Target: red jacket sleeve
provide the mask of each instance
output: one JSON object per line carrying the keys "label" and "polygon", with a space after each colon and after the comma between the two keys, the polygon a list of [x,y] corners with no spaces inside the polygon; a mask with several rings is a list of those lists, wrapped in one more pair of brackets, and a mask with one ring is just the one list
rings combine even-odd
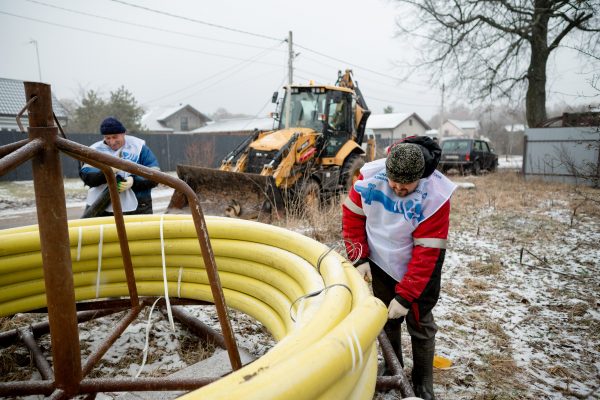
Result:
{"label": "red jacket sleeve", "polygon": [[[342,206],[342,232],[346,248],[347,255],[350,260],[357,260],[369,257],[369,250],[366,232],[366,217],[362,209],[362,202],[360,194],[352,187]],[[358,179],[363,179],[361,174]]]}
{"label": "red jacket sleeve", "polygon": [[450,205],[450,201],[447,200],[438,211],[420,224],[413,233],[413,239],[434,239],[432,247],[427,247],[427,244],[423,245],[414,245],[411,259],[407,267],[407,271],[400,282],[396,284],[395,291],[400,297],[410,303],[419,297],[432,277],[433,272],[442,254],[442,248],[435,247],[436,239],[447,240],[449,227]]}

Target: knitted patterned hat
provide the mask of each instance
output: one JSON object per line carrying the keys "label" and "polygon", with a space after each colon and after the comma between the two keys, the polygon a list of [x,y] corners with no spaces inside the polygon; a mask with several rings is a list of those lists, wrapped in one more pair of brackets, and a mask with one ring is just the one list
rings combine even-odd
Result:
{"label": "knitted patterned hat", "polygon": [[388,178],[395,182],[403,184],[415,182],[421,178],[424,172],[425,166],[425,162],[424,157],[419,145],[408,143],[399,143],[392,147],[386,161],[386,173]]}
{"label": "knitted patterned hat", "polygon": [[106,117],[102,122],[100,127],[100,131],[102,135],[117,134],[121,134],[126,132],[126,128],[124,126],[120,121],[113,117]]}

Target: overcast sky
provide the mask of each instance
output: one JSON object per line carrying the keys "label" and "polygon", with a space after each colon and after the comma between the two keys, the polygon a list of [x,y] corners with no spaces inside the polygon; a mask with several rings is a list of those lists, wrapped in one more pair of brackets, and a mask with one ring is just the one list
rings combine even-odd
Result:
{"label": "overcast sky", "polygon": [[[288,32],[292,30],[296,53],[294,83],[306,83],[311,79],[319,83],[334,84],[339,69],[352,68],[369,107],[380,114],[385,106],[391,105],[396,112],[416,112],[426,120],[440,110],[441,95],[438,87],[421,76],[414,76],[407,82],[399,83],[397,64],[411,57],[407,46],[395,36],[395,19],[404,14],[393,2],[381,0],[311,0],[293,1],[271,0],[229,0],[207,1],[181,0],[162,1],[154,0],[0,0],[0,34],[1,46],[0,77],[36,81],[48,82],[59,99],[78,98],[82,90],[98,90],[105,96],[123,84],[144,107],[189,104],[207,115],[222,106],[230,112],[262,116],[273,110],[270,100],[272,93],[287,82]],[[561,51],[549,67],[549,101],[590,102],[578,96],[594,94],[588,82],[593,71],[583,71],[571,52]],[[39,54],[39,70],[35,46],[36,41]]]}

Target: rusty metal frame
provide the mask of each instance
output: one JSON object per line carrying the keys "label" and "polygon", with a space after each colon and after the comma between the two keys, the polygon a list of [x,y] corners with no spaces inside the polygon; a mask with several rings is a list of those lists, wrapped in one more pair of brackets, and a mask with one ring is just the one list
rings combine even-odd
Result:
{"label": "rusty metal frame", "polygon": [[[196,378],[192,379],[164,378],[90,379],[85,377],[115,341],[148,303],[150,298],[139,300],[116,181],[111,166],[168,186],[182,193],[187,197],[223,336],[214,342],[226,346],[233,371],[241,368],[241,360],[232,329],[203,213],[196,193],[184,182],[165,173],[102,153],[59,136],[52,109],[50,85],[34,82],[24,82],[27,103],[17,118],[27,109],[29,122],[28,139],[0,147],[0,177],[31,159],[47,302],[48,322],[26,329],[15,330],[0,334],[0,343],[13,342],[19,337],[30,350],[44,380],[38,381],[0,382],[0,396],[43,394],[53,399],[69,398],[79,394],[108,391],[192,390],[213,382],[217,378]],[[96,351],[82,364],[77,320],[85,320],[123,310],[123,305],[99,311],[77,312],[73,280],[65,197],[60,152],[99,168],[107,178],[129,291],[129,310]],[[53,367],[45,360],[34,338],[46,332],[48,328],[51,336]],[[214,336],[215,332],[207,331],[207,336]],[[182,313],[176,312],[183,320]]]}
{"label": "rusty metal frame", "polygon": [[379,344],[390,376],[377,376],[376,389],[381,390],[385,390],[396,389],[400,391],[403,398],[408,397],[414,397],[415,395],[412,387],[408,381],[401,364],[392,346],[386,333],[382,330],[378,337]]}

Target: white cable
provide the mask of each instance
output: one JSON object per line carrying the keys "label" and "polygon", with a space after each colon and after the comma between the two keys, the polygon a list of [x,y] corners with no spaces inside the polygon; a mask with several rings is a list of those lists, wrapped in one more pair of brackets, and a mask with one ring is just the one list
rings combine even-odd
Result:
{"label": "white cable", "polygon": [[164,234],[163,230],[164,218],[164,214],[162,214],[160,220],[160,236],[161,252],[162,260],[163,280],[164,284],[165,300],[168,318],[172,331],[175,331],[174,321],[173,319],[169,297],[168,290],[168,284],[166,268],[166,260],[164,246]]}
{"label": "white cable", "polygon": [[359,370],[362,366],[363,362],[363,354],[360,342],[356,333],[356,331],[354,328],[352,331],[353,337],[355,341],[357,346],[357,350],[359,358],[359,362],[358,364]]}
{"label": "white cable", "polygon": [[98,266],[97,270],[96,289],[96,298],[100,297],[99,296],[100,284],[100,278],[102,262],[103,239],[103,229],[104,225],[99,226],[100,230],[99,234],[98,253]]}
{"label": "white cable", "polygon": [[351,350],[352,364],[352,372],[354,372],[355,368],[355,363],[356,359],[354,349],[354,345],[353,340],[350,335],[347,335],[346,338],[349,344],[350,352]]}
{"label": "white cable", "polygon": [[78,239],[77,254],[76,261],[80,261],[81,252],[82,242],[82,235],[83,233],[82,226],[79,226],[78,229]]}
{"label": "white cable", "polygon": [[183,267],[181,265],[180,267],[178,276],[177,293],[178,298],[181,298],[181,292],[180,294],[181,284],[181,280],[183,271]]}
{"label": "white cable", "polygon": [[153,304],[149,312],[148,320],[146,326],[146,333],[145,344],[143,350],[143,358],[142,363],[135,377],[136,378],[138,378],[144,367],[147,359],[147,357],[149,346],[149,334],[151,326],[151,318],[154,308],[159,300],[162,298],[158,297]]}

